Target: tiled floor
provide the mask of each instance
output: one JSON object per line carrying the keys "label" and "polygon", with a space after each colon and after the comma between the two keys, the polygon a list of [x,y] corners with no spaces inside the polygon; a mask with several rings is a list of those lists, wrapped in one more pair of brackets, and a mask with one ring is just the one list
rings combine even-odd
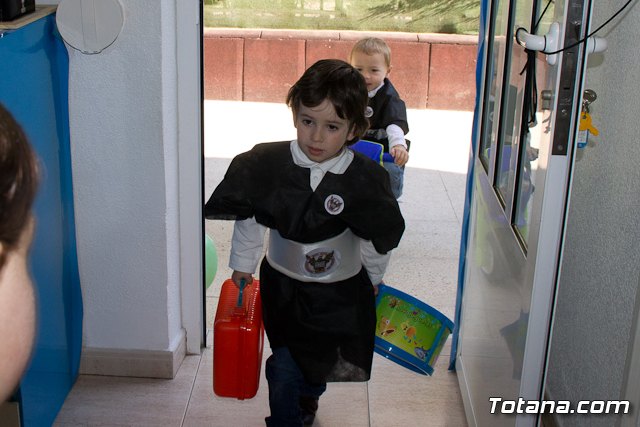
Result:
{"label": "tiled floor", "polygon": [[[405,191],[400,204],[408,227],[399,248],[393,253],[385,282],[426,302],[452,319],[454,314],[460,232],[472,115],[468,112],[409,110],[412,146],[411,158],[405,173]],[[210,335],[201,355],[187,356],[174,380],[86,376],[80,376],[54,424],[59,427],[82,426],[211,426],[215,427],[260,426],[268,413],[267,390],[264,374],[256,398],[242,401],[214,396],[212,389],[212,348]],[[465,427],[466,422],[456,374],[447,370],[450,352],[450,338],[435,366],[435,373],[432,377],[418,375],[375,354],[372,378],[368,383],[331,383],[322,398],[315,426],[321,427],[410,426],[440,426]],[[293,138],[290,114],[282,105],[208,101],[205,107],[205,195],[209,194],[223,174],[231,156],[245,150],[258,141],[270,141]],[[215,242],[219,258],[219,270],[207,293],[207,325],[211,327],[221,283],[231,272],[226,266],[232,226],[231,222],[207,221],[205,230]],[[266,345],[264,359],[271,353]],[[242,121],[236,126],[231,125],[235,119]],[[219,129],[215,124],[227,124]]]}

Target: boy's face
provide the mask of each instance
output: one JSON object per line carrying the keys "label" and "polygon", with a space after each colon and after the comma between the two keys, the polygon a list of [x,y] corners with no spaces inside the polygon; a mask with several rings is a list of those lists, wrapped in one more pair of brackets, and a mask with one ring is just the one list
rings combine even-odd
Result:
{"label": "boy's face", "polygon": [[347,141],[355,137],[351,124],[348,120],[340,118],[337,114],[333,105],[329,100],[325,99],[322,103],[317,106],[312,108],[300,105],[297,113],[294,117],[294,125],[297,130],[297,142],[300,148],[310,160],[320,163],[334,157],[340,152]]}
{"label": "boy's face", "polygon": [[376,53],[371,55],[361,52],[354,52],[351,56],[351,65],[361,73],[365,79],[368,91],[375,89],[382,84],[383,81],[390,71],[390,67],[387,67],[384,55],[380,53]]}

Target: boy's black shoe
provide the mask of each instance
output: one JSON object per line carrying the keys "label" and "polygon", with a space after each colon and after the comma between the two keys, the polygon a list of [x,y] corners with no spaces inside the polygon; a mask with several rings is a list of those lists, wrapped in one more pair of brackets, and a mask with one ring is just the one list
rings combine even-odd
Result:
{"label": "boy's black shoe", "polygon": [[299,404],[302,418],[304,426],[309,426],[313,425],[318,407],[318,398],[306,396],[301,396],[299,400]]}

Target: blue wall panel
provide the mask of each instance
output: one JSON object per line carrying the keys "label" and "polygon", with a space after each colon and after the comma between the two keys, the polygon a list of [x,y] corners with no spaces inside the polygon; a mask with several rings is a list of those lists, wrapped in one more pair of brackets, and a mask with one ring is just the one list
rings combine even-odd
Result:
{"label": "blue wall panel", "polygon": [[77,263],[74,221],[68,119],[68,59],[66,49],[56,30],[55,15],[50,15],[17,30],[0,33],[0,100],[23,127],[41,162],[41,182],[34,208],[37,227],[30,258],[30,264],[38,299],[38,329],[32,361],[20,385],[17,397],[20,402],[24,426],[51,426],[78,374],[82,331],[82,303]]}

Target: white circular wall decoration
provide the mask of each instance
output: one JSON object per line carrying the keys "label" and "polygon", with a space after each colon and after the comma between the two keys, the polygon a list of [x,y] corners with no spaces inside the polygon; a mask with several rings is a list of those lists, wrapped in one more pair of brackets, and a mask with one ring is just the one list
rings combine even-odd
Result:
{"label": "white circular wall decoration", "polygon": [[114,42],[123,27],[124,16],[122,6],[118,0],[61,0],[58,6],[56,16],[56,22],[60,33],[65,42],[75,49],[87,54],[94,54],[99,53]]}

